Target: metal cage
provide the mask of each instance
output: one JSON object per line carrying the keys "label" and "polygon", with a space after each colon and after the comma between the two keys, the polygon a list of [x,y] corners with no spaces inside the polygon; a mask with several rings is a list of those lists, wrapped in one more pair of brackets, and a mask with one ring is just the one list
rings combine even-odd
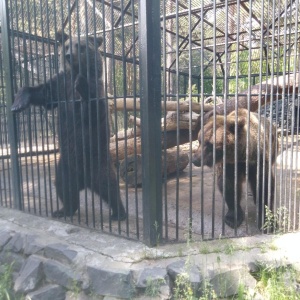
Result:
{"label": "metal cage", "polygon": [[[103,59],[103,94],[108,105],[107,115],[111,134],[109,143],[110,159],[114,165],[123,204],[127,213],[127,220],[113,222],[109,216],[109,206],[86,186],[81,189],[79,210],[71,217],[65,216],[64,221],[143,241],[151,246],[162,241],[197,240],[250,235],[269,231],[256,227],[262,217],[265,228],[272,223],[277,231],[294,231],[299,229],[299,136],[299,4],[298,0],[272,2],[263,0],[224,1],[194,0],[119,0],[115,1],[97,0],[62,0],[40,1],[4,0],[0,8],[1,25],[0,88],[0,140],[1,144],[0,205],[18,209],[48,218],[61,203],[55,188],[55,174],[60,157],[58,111],[35,106],[19,114],[13,114],[10,110],[15,94],[22,87],[43,84],[63,69],[60,63],[60,45],[56,39],[56,33],[61,30],[75,39],[82,37],[103,37],[101,52]],[[266,128],[264,122],[269,122],[275,126],[262,136],[264,146],[260,146],[260,135],[251,140],[253,127],[248,118],[244,129],[248,136],[241,142],[238,124],[239,117],[236,113],[234,151],[228,155],[225,141],[228,134],[223,130],[223,162],[218,159],[218,145],[219,116],[226,116],[240,108],[256,114],[260,132]],[[193,165],[192,158],[201,143],[203,154],[207,116],[213,121],[214,141],[211,149],[212,161],[211,167]],[[262,160],[257,159],[257,184],[255,192],[248,183],[243,186],[243,195],[239,196],[241,152],[246,152],[244,181],[251,181],[251,142],[255,145]],[[234,186],[233,196],[234,228],[226,225],[227,208],[226,189],[230,184]],[[272,208],[260,215],[258,205],[253,204],[253,197],[260,196],[260,188],[268,190],[267,201],[256,198],[264,204],[272,204]],[[241,225],[237,224],[240,200],[245,217]],[[267,149],[276,149],[274,164],[268,158]],[[274,172],[274,192],[271,178],[259,176],[268,172]],[[234,178],[226,178],[227,170],[234,167]],[[276,145],[272,145],[272,135],[276,136]],[[85,160],[83,169],[89,168]],[[228,157],[236,162],[229,164]],[[229,126],[225,117],[224,126]],[[78,131],[78,137],[85,134]],[[223,192],[217,187],[221,184]]]}

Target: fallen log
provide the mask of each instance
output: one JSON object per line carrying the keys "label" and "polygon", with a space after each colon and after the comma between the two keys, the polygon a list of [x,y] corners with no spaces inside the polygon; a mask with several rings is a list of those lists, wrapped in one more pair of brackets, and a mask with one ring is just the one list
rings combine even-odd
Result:
{"label": "fallen log", "polygon": [[[141,138],[142,137],[138,136],[134,138],[130,138],[126,140],[121,140],[116,143],[116,141],[110,143],[110,156],[113,162],[117,160],[120,161],[127,157],[134,154],[140,154],[142,150],[141,149]],[[169,131],[161,132],[161,145],[162,149],[167,149],[183,144],[190,142],[190,131],[187,129],[182,129],[178,131]],[[192,141],[197,139],[200,126],[199,122],[193,131],[192,129],[191,136]],[[116,151],[118,147],[118,154]]]}
{"label": "fallen log", "polygon": [[177,123],[178,115],[176,111],[171,111],[166,114],[165,118],[162,118],[161,122],[161,126],[162,130],[169,131],[176,130],[177,128],[182,129],[189,129],[190,127],[190,119],[191,121],[191,129],[194,130],[199,122],[199,119],[200,115],[194,112],[193,111],[191,115],[188,111],[188,113],[180,113],[179,116],[179,120]]}
{"label": "fallen log", "polygon": [[116,141],[116,139],[118,140],[122,140],[137,137],[135,136],[140,136],[141,132],[141,131],[140,127],[136,127],[136,130],[133,129],[135,128],[130,128],[126,130],[122,130],[118,131],[115,135],[110,138],[110,141],[111,143]]}
{"label": "fallen log", "polygon": [[[285,95],[294,93],[298,94],[299,79],[300,81],[299,72],[295,76],[291,74],[273,78],[266,81],[260,84],[255,85],[250,88],[250,111],[257,111],[259,104],[264,105],[270,102],[271,98],[275,101],[279,100]],[[188,129],[179,129],[177,134],[177,130],[167,131],[162,131],[161,135],[162,145],[162,149],[166,148],[166,149],[189,142],[190,138],[196,141],[200,127],[200,122],[199,120],[197,126],[191,133],[191,138]],[[236,101],[236,97],[230,97],[224,103],[216,105],[216,114],[224,114],[224,112],[228,113],[235,110]],[[248,98],[249,90],[247,89],[239,94],[237,97],[237,104],[239,108],[248,108]],[[133,139],[128,139],[127,153],[129,155],[134,153],[133,145],[136,143],[138,151],[135,153],[141,153],[141,141],[138,136],[135,143]],[[213,114],[214,105],[205,105],[206,116]],[[124,141],[120,141],[120,147],[122,148],[119,155],[119,160],[124,159]],[[112,157],[115,161],[116,156],[115,152],[116,150],[115,143],[111,143],[111,151]],[[199,112],[194,104],[198,104],[193,102],[192,110],[196,112]],[[177,102],[168,101],[168,105],[177,105]],[[188,106],[180,106],[183,111],[188,110]],[[186,105],[186,102],[182,102],[182,105]],[[223,108],[226,104],[226,110]],[[199,103],[197,107],[201,107]],[[201,114],[199,118],[201,121]]]}
{"label": "fallen log", "polygon": [[[140,99],[138,98],[125,98],[125,102],[123,98],[122,99],[110,100],[108,102],[110,111],[124,111],[126,108],[126,111],[139,111],[140,109]],[[181,101],[177,103],[177,101],[162,101],[161,103],[161,107],[162,111],[172,111],[189,112],[190,107],[189,102],[190,101]],[[191,105],[192,111],[199,113],[201,112],[201,104],[196,102],[192,102]],[[210,104],[204,104],[204,112],[210,111],[212,109],[212,105]]]}
{"label": "fallen log", "polygon": [[[285,95],[293,93],[298,94],[299,79],[299,73],[294,74],[290,74],[272,78],[268,80],[250,87],[250,111],[257,111],[260,102],[262,106],[270,102],[272,95],[275,102],[280,99]],[[221,104],[216,105],[216,110],[217,114],[224,114],[224,105],[226,102],[226,112],[229,113],[235,109],[235,103],[237,98],[238,107],[243,108],[248,108],[248,99],[249,89],[240,92],[237,96],[230,97]],[[121,111],[125,109],[128,111],[140,110],[140,98],[121,98],[123,99],[109,100],[109,105],[111,110],[116,110]],[[171,111],[189,112],[190,106],[189,101],[180,101],[178,104],[177,101],[162,101],[161,104],[162,110]],[[191,109],[196,113],[201,113],[201,103],[191,102]],[[214,109],[214,106],[210,104],[204,104],[204,113]]]}
{"label": "fallen log", "polygon": [[[129,156],[126,160],[122,160],[120,164],[120,175],[123,180],[130,186],[134,187],[142,185],[142,154],[138,154]],[[162,168],[161,172],[162,174],[162,178],[164,178],[177,172],[177,171],[181,171],[185,169],[189,162],[189,156],[184,152],[180,151],[177,157],[177,149],[166,150],[166,162],[164,154],[162,157]]]}
{"label": "fallen log", "polygon": [[[259,105],[263,106],[269,103],[272,97],[274,101],[281,99],[286,95],[295,93],[295,96],[298,92],[299,80],[299,73],[284,75],[279,77],[275,77],[264,82],[255,85],[250,87],[250,111],[257,111]],[[239,109],[240,108],[244,108],[248,109],[248,99],[249,91],[248,89],[237,95],[237,99],[235,96],[229,98],[221,104],[216,105],[216,113],[222,115],[226,112],[228,114],[236,109],[236,102]]]}
{"label": "fallen log", "polygon": [[[164,117],[161,120],[161,128],[162,132],[176,131],[177,127],[181,130],[190,128],[190,119],[191,121],[191,130],[193,131],[198,128],[199,121],[200,115],[196,113],[192,112],[192,114],[188,113],[179,113],[179,121],[177,124],[177,113],[172,111],[167,113],[166,118],[166,125]],[[130,116],[128,122],[130,125],[134,125],[135,120],[136,130],[130,128],[126,130],[120,130],[117,134],[110,138],[110,142],[113,143],[117,140],[120,141],[124,140],[126,138],[127,140],[141,135],[141,120],[138,118],[133,117],[135,116]],[[174,136],[174,134],[167,134],[167,136]],[[173,146],[175,141],[172,141]],[[188,138],[188,133],[187,136]]]}
{"label": "fallen log", "polygon": [[129,156],[135,153],[141,153],[141,137],[138,137],[134,138],[130,138],[126,140],[121,140],[117,142],[111,142],[110,145],[110,157],[112,161],[116,162],[117,160],[120,161]]}
{"label": "fallen log", "polygon": [[[164,131],[172,131],[178,129],[176,128],[183,129],[189,129],[190,127],[190,119],[191,121],[191,129],[194,130],[199,122],[200,115],[194,112],[180,113],[179,114],[179,119],[178,123],[177,120],[178,116],[176,111],[170,111],[166,114],[165,118],[161,118],[161,130]],[[141,119],[139,118],[135,118],[134,116],[130,116],[129,119],[129,123],[130,125],[134,125],[134,121],[135,121],[135,125],[140,129],[141,123]]]}

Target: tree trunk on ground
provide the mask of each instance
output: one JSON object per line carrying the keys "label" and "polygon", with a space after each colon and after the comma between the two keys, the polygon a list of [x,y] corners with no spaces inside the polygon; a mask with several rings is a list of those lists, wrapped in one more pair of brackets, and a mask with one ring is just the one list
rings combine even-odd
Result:
{"label": "tree trunk on ground", "polygon": [[[295,73],[297,75],[291,74],[273,78],[273,83],[272,79],[250,87],[250,111],[257,111],[260,102],[262,106],[270,102],[272,94],[275,102],[280,99],[285,95],[293,93],[293,88],[296,95],[298,93],[299,79],[299,73]],[[167,101],[166,103],[162,102],[162,109],[164,110],[166,105],[166,111],[177,111],[177,109],[182,112],[189,112],[189,101],[183,101],[178,103],[175,101]],[[126,111],[140,110],[140,98],[126,98]],[[248,89],[237,95],[237,99],[238,107],[248,109],[248,96],[249,92]],[[110,109],[124,110],[124,99],[117,99],[115,107],[113,101],[109,101]],[[227,113],[232,112],[235,108],[236,96],[227,99],[226,103]],[[192,111],[199,113],[201,112],[201,104],[192,101]],[[224,114],[224,103],[216,106],[216,110],[217,114]],[[210,111],[214,109],[213,105],[204,104],[204,112]]]}
{"label": "tree trunk on ground", "polygon": [[[260,84],[260,83],[250,87],[250,111],[255,111],[259,108],[259,104],[263,106],[270,102],[272,95],[275,102],[280,99],[289,94],[298,94],[298,87],[300,78],[297,72],[296,75],[292,74],[287,75],[273,78],[273,83],[271,79]],[[248,109],[248,96],[249,92],[248,89],[239,94],[237,97],[237,102],[238,108],[244,108]],[[227,114],[235,110],[236,97],[230,97],[226,102],[226,112]],[[216,113],[223,115],[225,111],[224,108],[225,104],[223,103],[216,106]]]}
{"label": "tree trunk on ground", "polygon": [[[300,78],[298,72],[295,76],[291,74],[274,78],[264,82],[260,84],[255,85],[250,88],[250,111],[257,111],[259,104],[262,106],[270,102],[271,98],[275,101],[282,99],[285,95],[298,93],[298,87]],[[162,149],[166,149],[189,142],[191,137],[192,142],[197,139],[201,124],[200,119],[201,115],[199,115],[197,124],[192,131],[190,137],[189,129],[179,129],[178,134],[177,135],[177,130],[165,131],[162,129],[161,135]],[[141,138],[136,136],[136,139],[130,137],[127,141],[127,148],[125,145],[125,141],[119,141],[119,150],[118,157],[120,161],[125,158],[125,147],[127,150],[127,155],[131,155],[135,153],[134,145],[136,145],[136,153],[141,153]],[[231,96],[226,102],[226,110],[224,110],[225,103],[216,105],[216,114],[222,114],[226,111],[227,114],[235,110],[236,98]],[[238,108],[244,108],[248,109],[248,90],[239,93],[237,101]],[[167,110],[177,111],[177,102],[167,101]],[[189,107],[188,102],[179,102],[179,111],[189,111]],[[210,105],[204,105],[204,111],[207,112],[206,116],[212,115],[213,113],[214,106]],[[111,145],[111,156],[114,161],[116,160],[116,147],[114,141]],[[197,113],[200,113],[201,107],[199,103],[192,102],[192,110]],[[128,110],[133,109],[133,101],[132,98],[127,108]],[[121,105],[117,104],[117,109],[121,109]],[[141,120],[137,118],[137,126]],[[139,110],[139,100],[136,109]],[[162,107],[164,107],[164,103],[162,101]],[[122,98],[122,106],[124,102]]]}
{"label": "tree trunk on ground", "polygon": [[[135,155],[137,156],[133,155],[129,156],[126,160],[122,160],[120,164],[120,175],[123,180],[129,185],[134,187],[142,185],[142,155],[140,154]],[[178,158],[177,156],[177,149],[166,150],[166,167],[164,161],[164,155],[162,155],[162,178],[166,177],[177,172],[176,170],[181,171],[186,168],[189,162],[189,158],[187,154],[181,151],[180,150]]]}
{"label": "tree trunk on ground", "polygon": [[[180,139],[177,142],[177,131],[169,131],[161,133],[161,145],[162,149],[168,149],[178,145],[184,144],[190,142],[190,134],[188,129],[179,130],[178,138]],[[141,155],[141,137],[134,138],[130,138],[126,140],[118,140],[118,161],[125,159],[125,153],[127,157],[136,153]],[[116,162],[117,158],[116,147],[116,142],[114,141],[110,143],[110,154],[112,161]],[[191,137],[192,141],[197,139],[199,130],[200,129],[199,124],[192,132]]]}

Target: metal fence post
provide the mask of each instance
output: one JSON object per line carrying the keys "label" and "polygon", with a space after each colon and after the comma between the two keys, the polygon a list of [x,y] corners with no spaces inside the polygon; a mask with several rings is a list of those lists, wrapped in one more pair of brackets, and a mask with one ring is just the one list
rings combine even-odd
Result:
{"label": "metal fence post", "polygon": [[5,88],[6,102],[7,116],[8,128],[9,132],[8,133],[10,145],[11,170],[12,182],[12,192],[14,204],[14,208],[21,210],[22,208],[19,171],[18,156],[17,135],[17,131],[16,120],[12,113],[10,109],[13,99],[13,73],[12,68],[11,45],[9,23],[9,13],[8,9],[7,0],[2,0],[0,6],[1,33],[2,44],[3,58],[4,76]]}
{"label": "metal fence post", "polygon": [[143,220],[144,224],[143,229],[144,232],[143,237],[145,243],[150,246],[154,246],[159,242],[162,232],[162,185],[161,162],[161,66],[161,40],[160,17],[160,1],[146,0],[140,0],[139,12],[140,72],[140,85],[142,132],[142,151],[143,173]]}

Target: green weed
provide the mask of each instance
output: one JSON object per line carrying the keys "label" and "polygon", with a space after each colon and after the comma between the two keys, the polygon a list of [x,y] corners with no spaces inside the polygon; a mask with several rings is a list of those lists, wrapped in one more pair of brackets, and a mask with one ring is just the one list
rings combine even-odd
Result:
{"label": "green weed", "polygon": [[181,299],[192,300],[196,299],[193,292],[192,285],[190,281],[188,272],[186,272],[176,275],[175,286],[173,290],[174,294],[174,299]]}
{"label": "green weed", "polygon": [[257,289],[262,296],[267,300],[274,300],[272,299],[281,300],[300,300],[300,294],[296,290],[296,273],[294,269],[290,267],[275,267],[269,266],[265,264],[258,265],[258,271],[252,275],[258,280]]}
{"label": "green weed", "polygon": [[13,295],[13,281],[12,277],[13,269],[13,263],[9,265],[5,265],[1,266],[0,277],[0,299],[3,300],[22,299],[21,297],[17,298]]}
{"label": "green weed", "polygon": [[273,212],[266,206],[265,205],[266,212],[265,221],[264,225],[262,229],[266,231],[274,229],[276,230],[276,233],[283,233],[287,231],[289,222],[289,213],[286,207],[280,207],[275,211],[277,212]]}
{"label": "green weed", "polygon": [[160,287],[166,283],[164,279],[161,279],[163,278],[152,280],[154,279],[148,278],[150,279],[147,279],[146,287],[145,291],[145,295],[149,297],[156,297],[158,296],[160,291]]}

